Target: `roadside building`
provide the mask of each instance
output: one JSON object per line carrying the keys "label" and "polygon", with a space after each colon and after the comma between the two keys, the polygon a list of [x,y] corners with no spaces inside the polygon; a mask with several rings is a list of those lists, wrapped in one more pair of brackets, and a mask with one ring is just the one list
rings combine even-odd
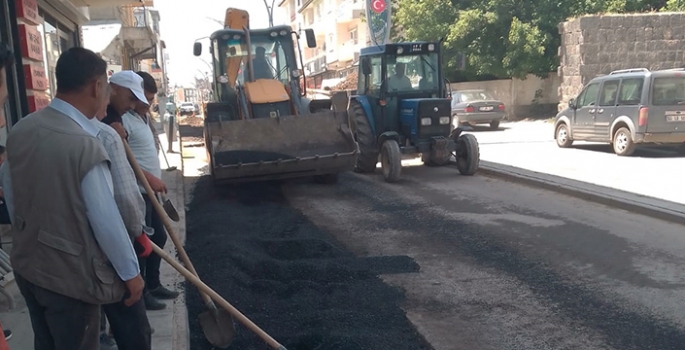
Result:
{"label": "roadside building", "polygon": [[[119,52],[111,48],[113,58],[107,57],[112,72],[122,69],[133,69],[142,59],[154,59],[159,62],[163,56],[163,43],[159,38],[158,24],[160,16],[150,9],[153,5],[153,0],[1,0],[0,5],[0,39],[12,47],[16,55],[17,64],[8,71],[9,102],[6,106],[7,126],[0,126],[0,145],[5,143],[7,130],[21,118],[48,105],[55,95],[56,79],[54,73],[57,60],[61,53],[72,47],[84,45],[83,28],[89,24],[108,25],[107,29],[111,32],[115,32],[115,38],[105,47],[104,52],[110,46],[120,48]],[[120,25],[118,32],[113,30],[111,24]],[[111,18],[111,13],[121,13],[118,17]]]}

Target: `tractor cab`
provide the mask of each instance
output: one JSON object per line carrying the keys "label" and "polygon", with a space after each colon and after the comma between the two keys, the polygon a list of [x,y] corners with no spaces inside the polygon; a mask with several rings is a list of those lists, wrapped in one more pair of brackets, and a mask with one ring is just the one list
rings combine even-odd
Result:
{"label": "tractor cab", "polygon": [[[379,117],[374,120],[374,130],[393,131],[409,138],[413,147],[422,140],[435,135],[447,136],[451,127],[450,119],[450,105],[445,87],[438,43],[423,42],[392,44],[363,48],[360,54],[360,67],[363,74],[359,74],[358,93],[366,97],[373,115]],[[412,115],[417,113],[420,107],[426,120],[415,120]],[[447,124],[440,124],[440,117],[434,122],[430,117],[438,114],[448,118],[441,121]],[[437,106],[439,112],[434,111]]]}
{"label": "tractor cab", "polygon": [[[452,130],[451,103],[445,82],[440,51],[440,42],[411,42],[409,43],[393,43],[363,48],[360,53],[357,95],[352,96],[349,105],[349,112],[353,122],[353,128],[361,153],[357,163],[357,172],[372,172],[375,168],[380,153],[384,175],[389,183],[399,180],[401,158],[414,157],[420,154],[426,165],[447,165],[453,154],[458,148],[457,142],[463,129]],[[457,164],[462,174],[474,174],[478,163],[477,155],[475,160],[469,160],[461,166],[457,156]],[[473,135],[465,135],[471,144],[476,143]]]}

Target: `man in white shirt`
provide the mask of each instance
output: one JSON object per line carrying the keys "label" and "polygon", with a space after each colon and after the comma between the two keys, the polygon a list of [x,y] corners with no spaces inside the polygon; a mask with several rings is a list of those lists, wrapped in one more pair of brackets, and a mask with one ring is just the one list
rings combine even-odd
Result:
{"label": "man in white shirt", "polygon": [[[150,105],[154,100],[157,89],[155,80],[151,75],[145,72],[136,72],[143,80],[144,91],[148,104],[138,102],[135,109],[122,116],[122,123],[127,135],[127,140],[132,152],[142,169],[153,191],[167,193],[167,187],[161,179],[162,174],[156,139],[149,125],[152,121],[148,114]],[[146,283],[145,303],[148,310],[159,310],[167,306],[157,299],[174,299],[178,296],[178,292],[165,288],[160,281],[160,273],[161,257],[154,253],[140,262],[143,270]],[[152,205],[149,195],[155,196],[156,194],[147,194],[144,188],[140,184],[140,190],[146,203],[146,225],[154,228],[154,233],[150,238],[157,246],[164,247],[167,240],[167,234],[162,220]]]}

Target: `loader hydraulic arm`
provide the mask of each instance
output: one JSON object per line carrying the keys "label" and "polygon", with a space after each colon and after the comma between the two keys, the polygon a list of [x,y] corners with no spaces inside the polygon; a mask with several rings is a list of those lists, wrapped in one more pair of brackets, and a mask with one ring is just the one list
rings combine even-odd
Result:
{"label": "loader hydraulic arm", "polygon": [[[232,29],[241,30],[245,29],[249,30],[249,14],[247,11],[234,8],[228,8],[226,11],[225,19],[224,23],[225,29]],[[235,87],[241,64],[244,58],[242,57],[232,57],[226,59],[227,75],[229,85],[233,88]]]}

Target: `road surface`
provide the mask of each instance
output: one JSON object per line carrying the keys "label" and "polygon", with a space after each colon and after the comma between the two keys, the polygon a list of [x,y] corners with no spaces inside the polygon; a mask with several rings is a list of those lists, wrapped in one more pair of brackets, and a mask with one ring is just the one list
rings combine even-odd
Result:
{"label": "road surface", "polygon": [[479,126],[473,133],[478,139],[481,149],[481,156],[483,160],[514,166],[543,173],[550,174],[665,200],[685,204],[685,191],[681,185],[685,171],[685,155],[679,154],[672,148],[652,148],[638,149],[632,157],[619,157],[614,154],[610,145],[584,142],[576,142],[570,149],[562,149],[557,146],[553,138],[553,124],[541,121],[529,122],[503,123],[496,132]]}
{"label": "road surface", "polygon": [[[404,168],[404,180],[396,184],[385,184],[379,175],[346,174],[335,187],[304,182],[214,189],[203,179],[188,213],[188,250],[200,274],[221,293],[235,299],[238,306],[293,349],[318,348],[343,349],[340,343],[356,344],[347,348],[402,349],[424,348],[419,337],[415,337],[394,307],[404,309],[408,321],[435,350],[546,349],[682,349],[685,342],[685,243],[684,227],[542,190],[482,176],[463,177],[454,168],[426,168],[421,166]],[[400,288],[405,298],[399,298],[367,277],[361,277],[346,268],[327,269],[328,264],[348,254],[360,259],[386,257],[392,261],[387,269],[368,268],[388,285]],[[192,323],[202,306],[191,291],[188,299],[194,349],[204,349],[198,326]],[[242,348],[261,348],[258,338],[238,338]],[[186,160],[186,166],[202,166],[200,151],[196,160]],[[324,346],[333,341],[338,347]]]}

